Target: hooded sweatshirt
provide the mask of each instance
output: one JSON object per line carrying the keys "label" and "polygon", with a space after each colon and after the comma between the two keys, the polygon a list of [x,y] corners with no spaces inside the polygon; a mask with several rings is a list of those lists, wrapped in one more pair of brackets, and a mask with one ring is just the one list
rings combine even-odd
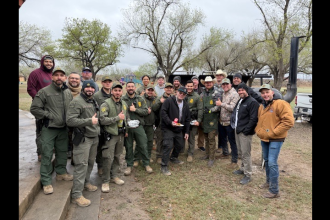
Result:
{"label": "hooded sweatshirt", "polygon": [[30,73],[27,84],[27,91],[32,98],[33,99],[39,90],[51,84],[52,82],[52,72],[55,66],[55,60],[53,60],[53,66],[49,71],[44,65],[44,58],[46,55],[42,57],[40,63],[41,63],[40,68],[34,70]]}

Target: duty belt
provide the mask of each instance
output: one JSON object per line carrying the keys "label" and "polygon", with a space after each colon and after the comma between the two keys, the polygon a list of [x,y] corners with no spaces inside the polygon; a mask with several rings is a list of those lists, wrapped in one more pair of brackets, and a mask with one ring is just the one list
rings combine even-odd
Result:
{"label": "duty belt", "polygon": [[219,123],[223,126],[229,126],[231,124],[228,122],[221,122]]}

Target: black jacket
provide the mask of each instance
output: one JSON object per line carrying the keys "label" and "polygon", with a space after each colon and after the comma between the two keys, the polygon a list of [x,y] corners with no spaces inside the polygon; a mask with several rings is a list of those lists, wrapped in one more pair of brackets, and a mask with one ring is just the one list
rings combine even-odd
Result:
{"label": "black jacket", "polygon": [[176,96],[172,96],[168,98],[167,98],[162,105],[161,110],[161,119],[162,123],[161,124],[161,128],[166,128],[171,130],[176,133],[183,132],[187,134],[189,134],[190,120],[190,113],[188,104],[184,99],[183,102],[182,115],[181,120],[178,122],[184,125],[184,126],[173,127],[172,125],[172,121],[176,118],[180,119],[179,118],[179,109],[178,105],[176,101]]}
{"label": "black jacket", "polygon": [[[249,96],[252,96],[258,103],[262,103],[263,101],[263,100],[259,94],[254,91],[251,87],[247,86],[248,88],[248,92]],[[237,87],[239,86],[237,85],[232,84],[232,88],[233,86],[237,92],[238,91]],[[244,83],[243,81],[242,83]]]}
{"label": "black jacket", "polygon": [[[236,132],[238,134],[242,132],[243,132],[244,135],[251,135],[255,134],[255,130],[254,130],[257,124],[258,120],[258,109],[260,104],[252,97],[249,94],[249,96],[242,100],[242,101],[239,108],[238,115],[238,119],[237,123]],[[235,120],[237,108],[239,101],[238,101],[232,113],[231,118],[231,125],[233,129],[235,125]]]}

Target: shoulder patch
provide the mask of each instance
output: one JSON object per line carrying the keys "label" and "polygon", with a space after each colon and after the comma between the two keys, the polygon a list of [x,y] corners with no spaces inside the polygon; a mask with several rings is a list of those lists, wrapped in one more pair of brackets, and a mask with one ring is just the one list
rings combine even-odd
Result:
{"label": "shoulder patch", "polygon": [[141,105],[141,102],[138,102],[138,106],[141,107],[142,103]]}
{"label": "shoulder patch", "polygon": [[123,104],[123,109],[126,110],[127,109],[125,104],[124,106]]}
{"label": "shoulder patch", "polygon": [[189,102],[192,103],[193,103],[194,100],[191,98]]}
{"label": "shoulder patch", "polygon": [[103,106],[101,109],[101,112],[105,112],[106,110],[105,106],[104,108]]}

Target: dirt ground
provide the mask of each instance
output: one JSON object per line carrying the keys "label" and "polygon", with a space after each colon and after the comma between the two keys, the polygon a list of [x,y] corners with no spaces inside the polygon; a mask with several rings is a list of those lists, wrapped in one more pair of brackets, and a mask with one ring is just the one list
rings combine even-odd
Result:
{"label": "dirt ground", "polygon": [[[126,184],[119,186],[111,182],[111,189],[110,193],[102,193],[99,215],[99,219],[102,220],[112,219],[117,220],[117,219],[146,220],[151,219],[148,215],[144,208],[145,207],[141,200],[143,196],[143,186],[134,176],[134,169],[130,176],[122,176]],[[295,125],[289,132],[286,142],[290,143],[294,143],[294,146],[288,146],[282,149],[278,160],[280,173],[281,176],[286,175],[294,175],[302,177],[308,180],[312,181],[312,167],[311,156],[306,159],[295,150],[291,149],[294,147],[299,146],[302,150],[312,148],[312,124],[305,122],[296,121]],[[252,159],[254,170],[253,170],[255,178],[265,178],[261,168],[261,151],[259,138],[255,135],[253,138],[254,141],[252,149]],[[311,219],[311,210],[305,210],[306,213],[301,213],[301,217],[307,217],[303,219]],[[124,171],[126,165],[123,154],[121,170]],[[296,216],[290,216],[289,212],[286,219],[295,219]],[[201,154],[200,150],[196,150],[197,154]],[[159,173],[158,169],[153,171]],[[215,163],[220,165],[222,163]],[[238,163],[240,164],[240,159]]]}

